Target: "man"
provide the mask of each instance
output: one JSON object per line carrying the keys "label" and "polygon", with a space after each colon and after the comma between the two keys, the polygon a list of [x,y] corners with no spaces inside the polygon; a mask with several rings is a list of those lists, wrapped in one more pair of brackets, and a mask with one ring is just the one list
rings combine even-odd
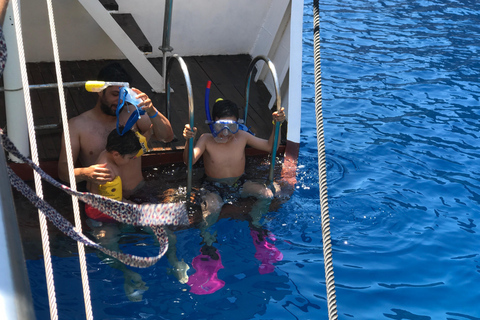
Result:
{"label": "man", "polygon": [[[96,164],[97,157],[105,148],[108,134],[116,127],[117,120],[116,115],[120,86],[111,86],[98,93],[97,103],[93,108],[69,120],[69,128],[73,159],[73,163],[81,166],[74,168],[76,182],[87,181],[102,184],[113,180],[114,176],[105,164]],[[138,94],[137,98],[143,101],[137,105],[146,112],[131,128],[146,137],[147,141],[153,137],[159,141],[170,142],[174,137],[170,122],[153,106],[152,102],[146,94],[137,89],[131,88]],[[141,169],[141,159],[136,157],[128,168],[120,173],[125,183],[123,189],[124,197],[128,198],[144,185],[144,181]],[[131,82],[131,78],[117,62],[102,69],[99,73],[97,80],[121,82]],[[63,138],[58,166],[58,172],[59,178],[69,182],[67,161],[65,147],[65,141]],[[119,125],[125,125],[130,115],[126,107],[121,110],[119,117]]]}

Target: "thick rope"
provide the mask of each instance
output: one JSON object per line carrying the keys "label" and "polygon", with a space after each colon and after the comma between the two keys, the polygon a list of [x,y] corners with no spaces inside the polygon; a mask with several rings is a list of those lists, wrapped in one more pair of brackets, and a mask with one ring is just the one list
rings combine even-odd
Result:
{"label": "thick rope", "polygon": [[[25,106],[32,159],[35,164],[39,164],[34,124],[29,87],[24,50],[18,0],[13,0],[12,4],[19,57],[23,90],[24,94]],[[48,229],[46,219],[38,210],[39,217],[43,252],[48,295],[50,311],[50,318],[53,320],[58,320],[58,314],[55,291],[55,286],[53,276]],[[34,175],[35,187],[39,198],[43,199],[43,191],[40,176],[35,171]]]}
{"label": "thick rope", "polygon": [[314,0],[314,55],[315,77],[315,105],[316,117],[317,139],[318,156],[319,178],[320,195],[322,228],[324,261],[327,292],[327,298],[329,319],[338,319],[336,301],[333,266],[330,230],[330,222],[328,204],[326,169],[326,162],[323,126],[322,103],[321,72],[320,45],[319,7],[318,0]]}
{"label": "thick rope", "polygon": [[[47,4],[50,27],[52,43],[57,80],[60,103],[63,128],[66,150],[68,168],[70,185],[73,190],[76,191],[76,182],[74,174],[74,168],[68,124],[68,119],[66,110],[66,106],[60,62],[58,45],[52,2],[51,0],[47,0]],[[83,290],[86,315],[86,319],[91,320],[93,319],[90,291],[88,279],[88,275],[86,262],[85,251],[83,243],[77,242]],[[82,232],[82,227],[80,215],[79,204],[76,197],[72,196],[72,202],[74,214],[75,225],[78,231]]]}

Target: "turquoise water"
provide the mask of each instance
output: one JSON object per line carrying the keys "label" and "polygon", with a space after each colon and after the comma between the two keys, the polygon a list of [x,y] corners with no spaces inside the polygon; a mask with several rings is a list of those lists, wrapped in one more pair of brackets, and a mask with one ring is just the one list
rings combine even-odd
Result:
{"label": "turquoise water", "polygon": [[[332,0],[320,1],[321,19],[323,101],[333,253],[339,319],[457,319],[480,319],[479,302],[480,260],[477,224],[480,217],[478,122],[480,115],[480,57],[480,8],[475,1],[448,1],[393,0],[389,1]],[[275,246],[284,254],[272,273],[260,274],[248,222],[224,218],[215,225],[223,266],[218,275],[226,285],[211,295],[195,295],[165,271],[169,263],[164,259],[151,268],[137,270],[149,287],[141,302],[131,302],[124,296],[122,274],[100,263],[95,254],[87,255],[95,319],[328,319],[321,235],[314,110],[313,40],[312,1],[305,1],[303,66],[302,127],[297,186],[290,200],[266,215],[264,227],[276,235]],[[56,257],[55,261],[60,319],[84,319],[77,259]],[[177,254],[190,264],[201,248],[199,230],[190,229],[178,232]],[[38,297],[46,292],[42,284],[42,260],[28,261],[33,293]],[[36,309],[39,320],[48,318],[47,300],[37,299]],[[142,247],[140,252],[154,254],[156,247]],[[127,243],[125,247],[135,249],[139,242]]]}

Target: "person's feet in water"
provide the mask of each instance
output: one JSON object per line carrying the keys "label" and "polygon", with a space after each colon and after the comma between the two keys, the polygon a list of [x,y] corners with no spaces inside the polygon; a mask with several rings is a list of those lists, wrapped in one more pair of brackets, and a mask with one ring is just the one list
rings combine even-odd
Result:
{"label": "person's feet in water", "polygon": [[213,234],[207,231],[203,231],[205,232],[201,232],[201,234],[203,241],[206,245],[207,246],[212,246],[215,241],[216,243],[217,232],[216,230]]}
{"label": "person's feet in water", "polygon": [[130,301],[137,302],[141,301],[143,298],[143,293],[149,289],[144,282],[139,274],[133,271],[126,269],[124,272],[124,279],[125,277],[124,287],[125,293]]}
{"label": "person's feet in water", "polygon": [[167,273],[172,275],[176,277],[181,284],[184,284],[188,282],[189,278],[187,274],[187,272],[190,268],[188,264],[184,262],[183,258],[181,261],[178,261],[173,264],[173,268],[167,269]]}
{"label": "person's feet in water", "polygon": [[203,246],[201,249],[201,254],[194,258],[192,262],[192,266],[196,271],[189,279],[187,284],[191,287],[190,292],[200,295],[211,294],[222,288],[226,283],[222,280],[218,279],[218,270],[224,268],[221,261],[221,257],[217,249],[212,246]]}
{"label": "person's feet in water", "polygon": [[283,260],[283,254],[276,248],[274,244],[267,242],[266,239],[267,238],[273,241],[276,240],[273,234],[271,234],[265,230],[256,231],[258,230],[251,230],[251,235],[253,239],[254,245],[256,249],[255,258],[259,260],[261,264],[259,267],[259,274],[265,274],[273,272],[275,267],[274,267],[273,263]]}

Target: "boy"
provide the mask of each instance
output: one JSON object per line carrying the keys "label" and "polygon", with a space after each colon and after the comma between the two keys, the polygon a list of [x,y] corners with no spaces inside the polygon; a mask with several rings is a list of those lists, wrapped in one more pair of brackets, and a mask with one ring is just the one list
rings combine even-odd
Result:
{"label": "boy", "polygon": [[[120,136],[115,128],[110,133],[107,138],[107,142],[105,150],[101,152],[95,163],[102,164],[111,171],[113,181],[100,185],[90,181],[87,182],[87,188],[89,192],[103,195],[121,201],[125,201],[122,194],[123,185],[129,181],[122,181],[120,173],[123,169],[127,168],[131,161],[137,157],[137,155],[142,148],[140,143],[136,135],[131,129]],[[94,220],[102,222],[112,222],[116,220],[94,208],[86,204],[85,209],[87,216]],[[122,126],[119,128],[120,132],[124,131]]]}
{"label": "boy", "polygon": [[[134,131],[128,130],[121,136],[115,128],[108,136],[105,150],[101,152],[96,161],[97,164],[102,164],[112,172],[113,181],[101,185],[97,184],[92,181],[88,181],[87,188],[91,193],[101,194],[120,201],[126,201],[122,194],[123,185],[130,181],[122,181],[121,173],[128,169],[132,164],[132,160],[137,158],[142,148],[138,138]],[[98,240],[101,245],[112,250],[119,251],[119,247],[118,243],[121,233],[119,226],[113,218],[86,204],[85,209],[86,214],[90,219],[86,221],[92,229],[94,235]],[[148,288],[139,274],[127,268],[124,264],[117,260],[107,256],[100,254],[100,258],[112,267],[122,271],[125,279],[124,288],[126,294],[129,300],[134,301],[141,301],[144,293]],[[123,132],[123,126],[120,126],[118,131]]]}
{"label": "boy", "polygon": [[[206,176],[204,186],[207,192],[203,197],[202,210],[204,218],[201,233],[205,245],[201,250],[201,254],[193,260],[192,266],[198,271],[187,280],[192,292],[196,294],[211,294],[224,286],[224,281],[217,279],[217,271],[223,267],[220,254],[212,245],[215,240],[215,235],[210,234],[207,230],[209,226],[215,223],[223,205],[228,198],[234,196],[246,197],[253,196],[258,199],[250,214],[253,220],[253,224],[258,224],[262,214],[268,207],[273,196],[272,191],[264,185],[250,181],[245,181],[244,175],[245,167],[245,147],[248,145],[259,150],[271,152],[274,138],[274,127],[268,140],[259,138],[243,130],[238,122],[238,107],[232,101],[226,100],[217,101],[213,106],[212,115],[214,122],[211,127],[213,132],[202,134],[193,149],[192,161],[193,165],[203,155],[204,167]],[[186,123],[183,134],[186,141],[183,157],[185,163],[188,161],[189,139],[196,136],[197,127],[192,129]],[[278,112],[274,112],[272,116],[273,120],[282,123],[285,119],[283,108]]]}
{"label": "boy", "polygon": [[[247,145],[259,150],[271,152],[274,138],[274,127],[268,140],[262,139],[240,129],[238,122],[238,108],[235,103],[228,100],[220,100],[215,103],[212,110],[213,126],[213,133],[206,133],[201,136],[193,149],[192,161],[193,165],[203,156],[206,179],[206,187],[209,191],[217,193],[218,197],[207,193],[205,205],[210,213],[218,213],[223,205],[223,199],[227,194],[223,191],[231,192],[233,187],[241,184],[237,182],[242,182],[245,169],[245,149]],[[273,192],[262,184],[246,181],[241,188],[237,188],[242,197],[254,196],[258,198],[272,199]],[[190,129],[190,125],[186,123],[183,134],[186,141],[183,158],[186,164],[188,157],[189,138],[195,137],[197,128]],[[285,119],[283,108],[278,112],[274,112],[272,116],[273,120],[282,123]]]}

